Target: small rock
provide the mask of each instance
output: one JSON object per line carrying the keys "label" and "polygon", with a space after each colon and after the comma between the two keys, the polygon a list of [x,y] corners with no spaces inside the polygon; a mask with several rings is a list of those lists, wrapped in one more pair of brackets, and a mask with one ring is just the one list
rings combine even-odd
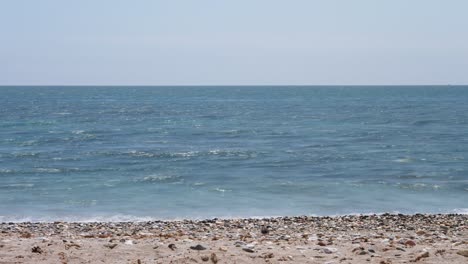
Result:
{"label": "small rock", "polygon": [[220,247],[219,250],[225,252],[227,252],[227,248],[225,247]]}
{"label": "small rock", "polygon": [[459,255],[466,257],[468,257],[468,250],[460,250],[456,253]]}
{"label": "small rock", "polygon": [[206,261],[205,262],[209,260],[209,257],[207,256],[203,256],[201,257],[202,261]]}
{"label": "small rock", "polygon": [[322,246],[326,246],[327,244],[323,241],[319,241],[317,244],[317,245]]}
{"label": "small rock", "polygon": [[426,233],[426,232],[422,230],[420,230],[415,233],[420,236],[427,234]]}
{"label": "small rock", "polygon": [[338,251],[336,248],[326,247],[322,249],[322,252],[326,254],[330,254],[334,253]]}
{"label": "small rock", "polygon": [[424,258],[428,258],[429,256],[429,252],[425,252],[421,254],[412,261],[415,262],[416,262]]}
{"label": "small rock", "polygon": [[272,253],[263,253],[260,257],[265,259],[269,259],[274,258],[274,254]]}
{"label": "small rock", "polygon": [[253,249],[244,247],[244,248],[241,249],[244,251],[250,253],[254,253],[255,251]]}
{"label": "small rock", "polygon": [[116,243],[112,244],[108,244],[104,245],[106,247],[110,249],[116,248],[115,247],[119,244],[114,244]]}
{"label": "small rock", "polygon": [[177,249],[176,245],[174,244],[169,244],[168,247],[169,248],[174,251],[176,249]]}
{"label": "small rock", "polygon": [[126,240],[124,244],[129,245],[133,245],[134,244],[132,240],[127,240],[127,242]]}
{"label": "small rock", "polygon": [[261,229],[261,233],[265,235],[269,233],[269,231],[268,227],[262,227]]}
{"label": "small rock", "polygon": [[190,249],[195,250],[200,250],[198,251],[202,250],[206,250],[206,247],[203,246],[199,244],[195,245],[197,246],[191,246]]}
{"label": "small rock", "polygon": [[214,253],[212,253],[210,258],[212,262],[212,263],[217,264],[219,260],[216,254]]}
{"label": "small rock", "polygon": [[412,247],[416,246],[416,244],[413,240],[409,240],[404,243],[407,247]]}
{"label": "small rock", "polygon": [[27,232],[23,233],[19,236],[22,238],[31,238],[32,236],[32,234],[30,233]]}
{"label": "small rock", "polygon": [[42,254],[43,252],[43,251],[39,246],[35,246],[30,250],[34,253]]}

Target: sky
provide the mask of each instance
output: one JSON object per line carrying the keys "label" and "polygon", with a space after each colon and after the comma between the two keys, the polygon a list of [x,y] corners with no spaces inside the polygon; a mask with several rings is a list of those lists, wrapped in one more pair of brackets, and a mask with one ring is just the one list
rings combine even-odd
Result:
{"label": "sky", "polygon": [[0,85],[331,85],[468,84],[468,0],[225,0],[131,0],[0,0]]}

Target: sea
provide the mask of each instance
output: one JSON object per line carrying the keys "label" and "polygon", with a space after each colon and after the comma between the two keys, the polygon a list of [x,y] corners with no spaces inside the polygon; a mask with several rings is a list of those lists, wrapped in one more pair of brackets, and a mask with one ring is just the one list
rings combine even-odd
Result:
{"label": "sea", "polygon": [[377,213],[468,213],[468,86],[146,86],[90,86],[12,87],[2,86],[0,90],[0,222],[39,221],[130,221],[318,215],[372,214]]}

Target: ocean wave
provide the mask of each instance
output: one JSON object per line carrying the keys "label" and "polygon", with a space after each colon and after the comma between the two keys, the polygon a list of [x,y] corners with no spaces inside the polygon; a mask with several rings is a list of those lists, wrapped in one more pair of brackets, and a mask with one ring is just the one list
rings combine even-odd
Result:
{"label": "ocean wave", "polygon": [[1,170],[0,168],[0,174],[12,174],[16,172],[15,170],[7,169],[2,168]]}
{"label": "ocean wave", "polygon": [[57,168],[36,168],[35,171],[41,173],[58,173],[62,172],[62,170]]}
{"label": "ocean wave", "polygon": [[248,158],[252,158],[257,157],[260,152],[253,151],[249,150],[233,150],[213,149],[203,151],[186,151],[164,152],[149,151],[141,150],[119,151],[90,152],[86,153],[87,155],[96,156],[127,156],[139,158],[163,158],[186,158],[209,157],[227,157]]}
{"label": "ocean wave", "polygon": [[442,188],[442,186],[435,184],[417,183],[412,184],[406,183],[397,183],[395,186],[398,188],[403,189],[414,190],[418,191],[427,190],[438,190]]}
{"label": "ocean wave", "polygon": [[184,181],[183,177],[179,176],[171,175],[150,175],[142,178],[136,179],[136,182],[140,182],[159,183],[177,183],[182,182]]}
{"label": "ocean wave", "polygon": [[[141,216],[125,214],[112,214],[104,215],[100,214],[94,215],[74,215],[60,216],[56,215],[50,216],[38,216],[16,215],[0,215],[0,222],[4,223],[11,222],[15,223],[36,222],[50,223],[59,221],[64,222],[89,223],[102,222],[110,223],[125,222],[140,222],[163,221],[175,221],[192,220],[196,221],[216,218],[219,219],[258,219],[275,218],[285,216],[284,214],[266,214],[262,215],[258,214],[245,214],[239,213],[225,214],[215,214],[200,215],[188,215],[176,217],[164,216],[151,216],[149,215]],[[335,217],[367,215],[400,214],[403,212],[397,210],[392,210],[388,211],[378,211],[374,212],[370,211],[364,212],[356,212],[332,214],[320,214],[311,213],[307,214],[287,215],[288,216],[302,216],[304,215],[314,217]],[[409,215],[418,213],[423,214],[455,214],[468,215],[468,208],[457,208],[440,211],[419,211],[405,212],[403,213]]]}
{"label": "ocean wave", "polygon": [[217,188],[212,189],[212,191],[223,193],[227,192],[231,192],[233,190],[221,188],[217,187]]}
{"label": "ocean wave", "polygon": [[36,185],[32,183],[16,183],[14,184],[8,184],[0,185],[0,189],[19,189],[32,188]]}

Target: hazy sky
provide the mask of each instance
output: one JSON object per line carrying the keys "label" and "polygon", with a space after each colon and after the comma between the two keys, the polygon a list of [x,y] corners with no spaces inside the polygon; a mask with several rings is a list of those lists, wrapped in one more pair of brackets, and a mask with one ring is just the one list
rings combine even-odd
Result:
{"label": "hazy sky", "polygon": [[0,85],[25,84],[31,85],[60,84],[86,85],[91,84],[149,85],[252,84],[468,84],[468,0],[231,0],[166,0],[126,0],[0,0]]}

